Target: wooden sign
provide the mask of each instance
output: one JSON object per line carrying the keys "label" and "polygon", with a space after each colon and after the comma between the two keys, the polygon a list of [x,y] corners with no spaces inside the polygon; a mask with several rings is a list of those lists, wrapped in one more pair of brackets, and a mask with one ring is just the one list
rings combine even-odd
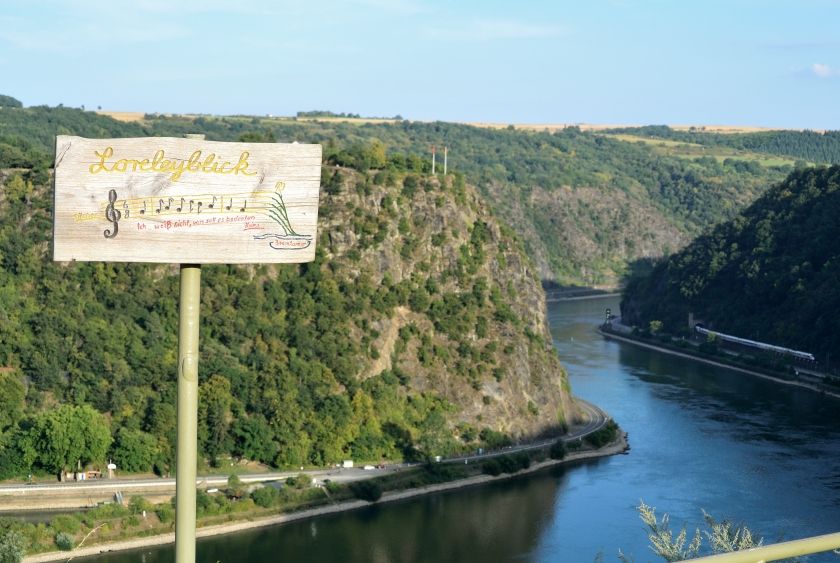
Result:
{"label": "wooden sign", "polygon": [[320,144],[236,143],[174,138],[87,139],[73,136],[56,137],[54,261],[158,262],[163,263],[289,263],[313,261],[315,253],[321,158]]}

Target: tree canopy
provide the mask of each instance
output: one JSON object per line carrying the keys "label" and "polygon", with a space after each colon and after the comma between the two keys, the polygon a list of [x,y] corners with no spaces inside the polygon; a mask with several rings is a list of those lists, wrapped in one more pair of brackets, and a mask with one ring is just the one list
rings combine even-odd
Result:
{"label": "tree canopy", "polygon": [[649,275],[635,279],[626,288],[622,302],[622,315],[627,322],[643,327],[657,319],[671,332],[685,331],[689,311],[715,329],[745,338],[763,341],[811,352],[824,364],[829,360],[828,355],[840,351],[840,333],[834,327],[835,312],[840,306],[840,254],[837,243],[840,236],[840,165],[796,171],[736,217],[697,239],[682,251],[657,265]]}

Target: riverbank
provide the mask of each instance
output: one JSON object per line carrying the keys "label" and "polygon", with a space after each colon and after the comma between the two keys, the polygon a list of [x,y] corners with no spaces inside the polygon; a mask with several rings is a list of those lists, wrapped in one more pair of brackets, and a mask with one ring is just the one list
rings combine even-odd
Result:
{"label": "riverbank", "polygon": [[739,372],[774,382],[810,390],[833,398],[840,399],[840,392],[831,391],[806,382],[785,379],[738,366],[733,365],[694,354],[689,350],[675,350],[668,347],[642,341],[627,335],[620,335],[597,328],[598,333],[604,337],[631,344],[675,356]]}
{"label": "riverbank", "polygon": [[[617,440],[597,450],[570,452],[561,460],[550,459],[532,464],[529,468],[514,473],[495,476],[481,474],[454,481],[405,490],[382,493],[382,497],[375,504],[401,501],[420,496],[484,485],[538,472],[558,465],[621,454],[629,450],[627,435],[622,432]],[[207,526],[197,529],[196,538],[202,538],[279,525],[287,523],[366,507],[373,504],[363,500],[353,500],[299,511],[251,520]],[[175,539],[174,531],[159,535],[88,546],[69,551],[56,551],[37,554],[25,557],[22,563],[36,563],[65,560],[72,558],[93,556],[111,552],[133,550],[174,543]]]}

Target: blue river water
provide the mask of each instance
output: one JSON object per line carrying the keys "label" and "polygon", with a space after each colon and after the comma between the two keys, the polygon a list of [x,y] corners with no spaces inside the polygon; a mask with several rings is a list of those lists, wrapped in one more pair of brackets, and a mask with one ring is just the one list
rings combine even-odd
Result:
{"label": "blue river water", "polygon": [[[746,523],[768,542],[840,531],[840,402],[813,393],[625,344],[607,341],[593,332],[606,307],[618,310],[616,297],[549,304],[549,321],[559,356],[569,373],[574,394],[602,406],[630,435],[630,453],[567,466],[493,485],[457,491],[266,529],[198,541],[199,563],[283,561],[294,562],[491,562],[498,561],[565,562],[617,561],[619,549],[639,562],[660,560],[650,551],[636,508],[641,500],[671,515],[672,527],[686,526],[692,531],[703,524],[703,509],[718,518]],[[172,546],[97,557],[99,563],[153,563],[173,560]],[[811,562],[840,561],[830,554],[809,558]]]}

